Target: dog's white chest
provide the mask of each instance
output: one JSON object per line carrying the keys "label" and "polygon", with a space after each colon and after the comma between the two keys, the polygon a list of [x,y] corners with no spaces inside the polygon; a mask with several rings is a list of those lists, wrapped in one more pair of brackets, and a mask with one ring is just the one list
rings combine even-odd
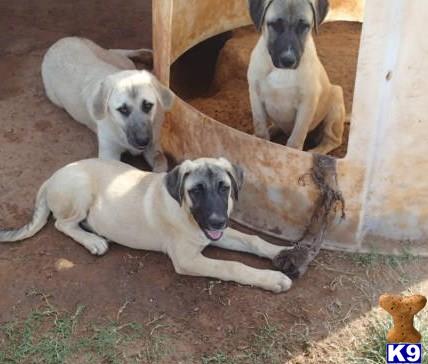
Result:
{"label": "dog's white chest", "polygon": [[294,70],[278,70],[274,69],[264,80],[260,81],[260,96],[262,100],[269,118],[284,130],[284,132],[291,132],[293,127],[297,111],[300,101],[300,93],[298,85],[298,72]]}

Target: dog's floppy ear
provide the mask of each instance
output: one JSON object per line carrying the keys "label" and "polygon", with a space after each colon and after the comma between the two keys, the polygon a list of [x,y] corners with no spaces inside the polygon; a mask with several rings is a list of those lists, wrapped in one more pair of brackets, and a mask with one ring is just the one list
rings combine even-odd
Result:
{"label": "dog's floppy ear", "polygon": [[249,11],[250,13],[251,18],[257,29],[259,31],[261,30],[263,25],[266,13],[270,5],[272,4],[273,0],[248,0]]}
{"label": "dog's floppy ear", "polygon": [[175,96],[173,92],[167,87],[160,83],[160,82],[156,77],[152,75],[151,80],[152,83],[157,97],[164,110],[168,111],[172,108],[175,98]]}
{"label": "dog's floppy ear", "polygon": [[189,175],[190,171],[187,161],[177,166],[172,170],[166,174],[165,179],[165,184],[168,192],[171,196],[173,198],[178,202],[181,207],[184,195],[184,183],[187,176]]}
{"label": "dog's floppy ear", "polygon": [[318,33],[319,26],[320,26],[325,19],[328,13],[329,9],[329,0],[309,0],[310,5],[313,13],[314,20],[314,24],[315,32]]}
{"label": "dog's floppy ear", "polygon": [[112,91],[112,87],[111,83],[109,79],[105,79],[105,80],[101,82],[95,91],[92,101],[92,105],[90,105],[90,109],[93,116],[95,120],[101,120],[105,118],[107,114],[108,104],[109,99]]}
{"label": "dog's floppy ear", "polygon": [[226,159],[220,157],[220,161],[224,169],[225,169],[231,180],[232,186],[232,195],[235,200],[238,200],[239,195],[239,191],[241,190],[243,184],[244,178],[244,173],[243,169],[239,166],[231,163]]}

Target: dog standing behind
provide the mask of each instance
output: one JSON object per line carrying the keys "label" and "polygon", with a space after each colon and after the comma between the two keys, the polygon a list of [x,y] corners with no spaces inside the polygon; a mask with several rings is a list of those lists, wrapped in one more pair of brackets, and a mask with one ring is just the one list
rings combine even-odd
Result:
{"label": "dog standing behind", "polygon": [[293,282],[280,271],[256,269],[237,262],[217,260],[205,257],[201,252],[209,245],[250,253],[273,260],[288,248],[271,244],[255,236],[246,235],[228,227],[230,214],[243,182],[243,170],[224,159],[205,159],[186,161],[168,173],[157,173],[143,172],[119,161],[92,159],[75,162],[60,169],[42,185],[37,196],[32,221],[20,229],[0,230],[0,242],[18,241],[31,237],[45,225],[51,212],[56,220],[55,227],[82,245],[94,255],[103,255],[108,249],[108,240],[133,248],[158,251],[168,254],[177,273],[190,275],[211,277],[259,287],[276,292],[287,291]]}
{"label": "dog standing behind", "polygon": [[289,136],[286,146],[302,150],[308,133],[323,122],[323,134],[320,144],[310,151],[325,154],[341,145],[346,115],[342,87],[331,84],[325,70],[318,57],[312,35],[313,27],[317,31],[319,26],[327,15],[329,5],[327,0],[248,0],[251,19],[262,34],[251,56],[248,72],[249,87],[255,134],[262,138],[269,139],[270,135],[267,123],[270,119],[274,125],[272,133],[279,128]]}
{"label": "dog standing behind", "polygon": [[159,82],[150,72],[137,70],[129,57],[136,57],[148,50],[106,50],[86,38],[69,37],[58,40],[47,52],[42,62],[42,76],[47,96],[56,105],[64,109],[76,120],[97,133],[98,141],[99,158],[119,160],[123,152],[128,151],[133,155],[144,154],[147,162],[157,171],[167,170],[167,161],[160,147],[160,133],[165,111],[171,110],[174,98],[173,93]]}

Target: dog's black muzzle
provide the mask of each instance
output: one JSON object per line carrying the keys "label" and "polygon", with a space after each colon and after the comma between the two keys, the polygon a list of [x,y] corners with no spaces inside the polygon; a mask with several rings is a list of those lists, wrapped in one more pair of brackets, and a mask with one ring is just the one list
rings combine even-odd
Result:
{"label": "dog's black muzzle", "polygon": [[277,66],[276,64],[275,67],[283,69],[295,69],[298,67],[299,63],[297,58],[294,53],[293,53],[288,52],[283,54],[279,57],[279,61]]}
{"label": "dog's black muzzle", "polygon": [[152,135],[152,131],[151,127],[147,126],[145,122],[141,125],[131,124],[126,130],[126,135],[128,143],[133,147],[139,150],[144,150],[151,142],[153,137]]}
{"label": "dog's black muzzle", "polygon": [[283,69],[296,69],[299,67],[300,61],[304,51],[304,44],[302,36],[299,36],[294,30],[288,29],[281,35],[274,38],[269,42],[268,49],[273,63],[276,68]]}

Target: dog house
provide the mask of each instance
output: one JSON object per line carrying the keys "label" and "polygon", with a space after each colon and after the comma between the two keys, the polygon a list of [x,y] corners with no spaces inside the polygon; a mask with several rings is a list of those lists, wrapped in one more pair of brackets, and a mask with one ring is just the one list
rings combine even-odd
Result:
{"label": "dog house", "polygon": [[[426,175],[428,168],[428,87],[425,81],[428,75],[428,63],[424,54],[428,48],[428,39],[425,34],[425,23],[428,18],[428,5],[425,1],[389,0],[367,1],[364,11],[362,0],[331,0],[331,9],[327,21],[347,20],[356,21],[364,21],[360,46],[348,149],[346,157],[334,161],[336,183],[345,202],[346,219],[334,219],[325,233],[323,247],[336,250],[369,252],[374,251],[391,254],[401,253],[404,249],[418,255],[428,255],[428,184]],[[178,96],[173,111],[168,115],[162,131],[162,144],[165,151],[177,160],[207,156],[223,156],[243,167],[246,176],[245,183],[233,216],[236,222],[259,232],[287,241],[298,239],[309,222],[320,193],[315,184],[308,181],[302,184],[302,178],[313,169],[314,157],[309,153],[288,148],[233,129],[200,112]],[[250,24],[246,0],[163,0],[153,2],[155,72],[164,84],[169,85],[172,66],[185,52],[213,36]]]}

